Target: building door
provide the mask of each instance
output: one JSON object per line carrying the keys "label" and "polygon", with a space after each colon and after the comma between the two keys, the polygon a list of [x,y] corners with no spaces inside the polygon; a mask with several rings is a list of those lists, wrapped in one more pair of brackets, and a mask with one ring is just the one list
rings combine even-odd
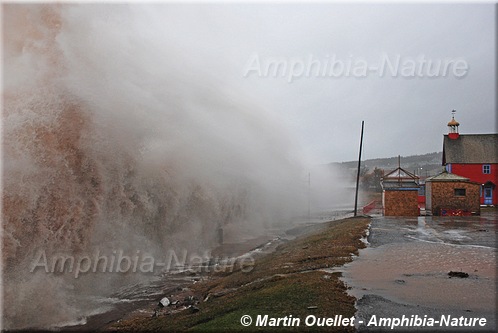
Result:
{"label": "building door", "polygon": [[484,187],[484,204],[487,205],[492,205],[493,203],[493,194],[492,187]]}

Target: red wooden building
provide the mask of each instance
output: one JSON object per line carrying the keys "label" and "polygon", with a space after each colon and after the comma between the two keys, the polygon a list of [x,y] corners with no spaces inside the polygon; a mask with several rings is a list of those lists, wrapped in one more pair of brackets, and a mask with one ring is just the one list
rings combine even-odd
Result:
{"label": "red wooden building", "polygon": [[498,182],[498,134],[459,134],[458,130],[459,124],[453,117],[452,120],[448,123],[449,131],[448,135],[444,135],[442,164],[446,167],[447,172],[468,178],[472,182],[480,183],[480,205],[498,205],[498,198],[496,186]]}

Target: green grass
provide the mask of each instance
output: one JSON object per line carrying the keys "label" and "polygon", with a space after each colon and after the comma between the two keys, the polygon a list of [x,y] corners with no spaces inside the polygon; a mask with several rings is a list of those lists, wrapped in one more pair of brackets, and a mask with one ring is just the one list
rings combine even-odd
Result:
{"label": "green grass", "polygon": [[[312,234],[298,238],[281,246],[273,253],[257,259],[253,270],[249,273],[238,270],[228,274],[212,274],[210,280],[193,285],[192,288],[198,299],[203,300],[209,295],[207,302],[201,301],[197,306],[201,311],[194,313],[187,310],[175,314],[149,318],[140,317],[123,320],[109,327],[110,330],[129,331],[237,331],[274,330],[279,331],[300,330],[321,330],[341,332],[354,331],[354,327],[341,327],[307,328],[304,323],[305,317],[312,314],[318,317],[332,317],[337,314],[352,318],[355,312],[354,303],[355,299],[346,293],[346,287],[339,279],[340,274],[324,273],[323,268],[338,266],[351,261],[351,254],[358,254],[358,249],[365,246],[360,239],[364,234],[370,220],[366,218],[351,218],[325,224],[321,229]],[[257,315],[267,315],[274,317],[292,316],[301,319],[301,327],[269,327],[259,328],[254,326]],[[240,323],[240,318],[244,315],[250,315],[253,319],[253,325],[244,328]],[[221,292],[225,293],[221,296],[213,297]],[[309,309],[310,305],[317,308]]]}

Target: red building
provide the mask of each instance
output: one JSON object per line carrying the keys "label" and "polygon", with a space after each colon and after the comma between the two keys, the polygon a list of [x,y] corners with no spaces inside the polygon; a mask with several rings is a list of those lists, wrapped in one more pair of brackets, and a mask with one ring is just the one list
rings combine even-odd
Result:
{"label": "red building", "polygon": [[480,205],[498,205],[498,195],[496,187],[498,176],[498,134],[459,134],[458,130],[459,124],[454,118],[448,123],[449,131],[449,135],[444,135],[442,163],[448,172],[467,178],[472,182],[480,183]]}

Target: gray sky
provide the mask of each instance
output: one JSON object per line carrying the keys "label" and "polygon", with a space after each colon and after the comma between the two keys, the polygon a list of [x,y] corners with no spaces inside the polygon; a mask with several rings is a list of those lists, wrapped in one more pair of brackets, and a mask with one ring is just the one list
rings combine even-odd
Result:
{"label": "gray sky", "polygon": [[[312,5],[304,4],[245,4],[165,5],[165,31],[173,32],[170,38],[190,63],[196,63],[200,69],[216,76],[222,86],[229,87],[256,105],[274,113],[278,120],[294,135],[296,141],[315,164],[357,159],[361,120],[365,120],[365,135],[364,158],[419,154],[442,150],[442,135],[447,132],[446,124],[451,118],[451,110],[456,109],[461,133],[487,133],[495,131],[495,6],[491,4],[412,4],[345,4],[321,3]],[[365,64],[377,67],[388,60],[392,65],[396,60],[417,62],[423,57],[428,62],[461,61],[468,67],[455,75],[451,68],[444,77],[444,70],[435,71],[437,77],[428,77],[425,65],[421,70],[422,75],[410,77],[411,69],[387,72],[382,78],[379,71],[372,71],[364,75],[345,74],[341,75],[316,75],[316,68],[289,82],[288,77],[289,70],[282,76],[264,75],[265,66],[271,61],[286,60],[289,67],[292,59],[306,65],[309,58],[320,61],[323,70],[325,60],[334,57],[338,61]],[[257,74],[257,65],[263,70],[262,76]]]}

